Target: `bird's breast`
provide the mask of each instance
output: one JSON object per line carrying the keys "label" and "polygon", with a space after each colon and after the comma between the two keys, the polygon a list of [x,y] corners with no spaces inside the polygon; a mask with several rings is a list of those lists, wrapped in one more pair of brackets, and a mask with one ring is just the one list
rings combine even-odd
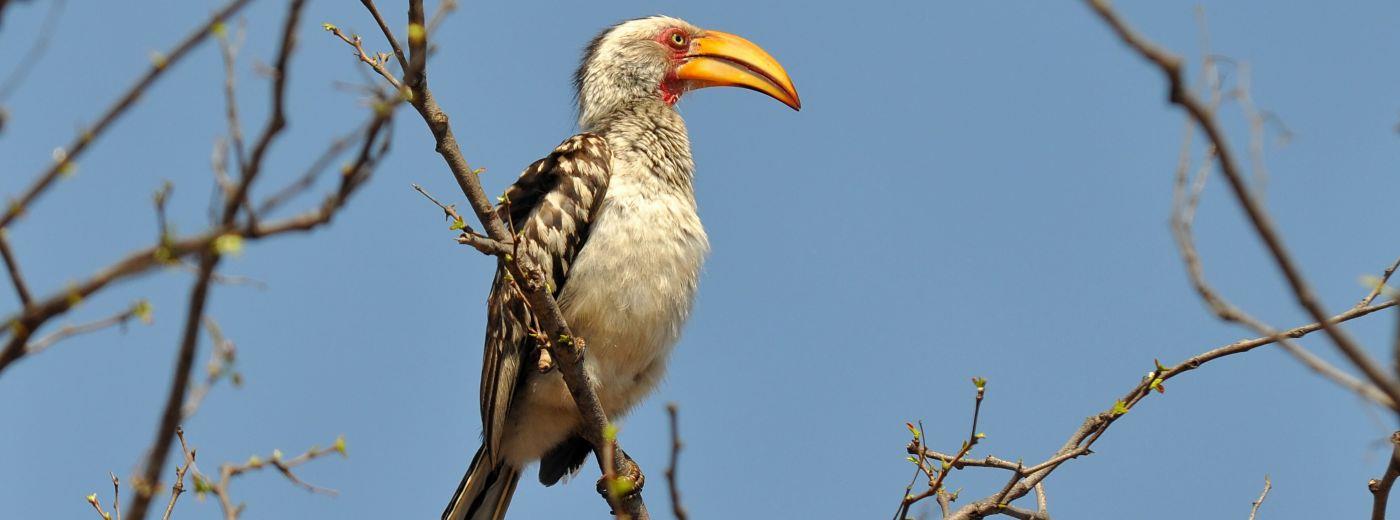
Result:
{"label": "bird's breast", "polygon": [[560,304],[575,334],[585,339],[589,352],[587,364],[599,386],[600,398],[611,416],[624,412],[652,390],[664,373],[665,359],[678,339],[691,310],[708,244],[689,187],[682,188],[615,166],[614,175],[599,211],[560,296]]}

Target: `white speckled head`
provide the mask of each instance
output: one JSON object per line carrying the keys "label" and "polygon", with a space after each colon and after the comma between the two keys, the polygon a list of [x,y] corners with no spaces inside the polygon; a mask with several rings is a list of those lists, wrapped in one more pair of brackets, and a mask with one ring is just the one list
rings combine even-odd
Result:
{"label": "white speckled head", "polygon": [[578,104],[580,126],[588,130],[593,123],[621,108],[638,101],[653,101],[665,103],[663,84],[674,67],[674,51],[662,38],[670,32],[680,32],[688,39],[702,35],[703,31],[680,19],[663,16],[653,16],[620,23],[602,32],[586,47],[582,62],[574,77]]}

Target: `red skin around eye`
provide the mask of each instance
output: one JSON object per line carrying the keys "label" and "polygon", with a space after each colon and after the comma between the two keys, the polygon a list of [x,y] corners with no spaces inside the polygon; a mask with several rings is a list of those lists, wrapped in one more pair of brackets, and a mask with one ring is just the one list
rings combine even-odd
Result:
{"label": "red skin around eye", "polygon": [[[672,51],[672,70],[659,84],[662,100],[668,105],[673,105],[678,102],[685,90],[683,82],[674,76],[674,68],[680,65],[690,49],[690,37],[680,29],[672,28],[661,32],[656,38],[657,42]],[[685,38],[685,44],[678,48],[673,41],[673,35],[680,33]]]}

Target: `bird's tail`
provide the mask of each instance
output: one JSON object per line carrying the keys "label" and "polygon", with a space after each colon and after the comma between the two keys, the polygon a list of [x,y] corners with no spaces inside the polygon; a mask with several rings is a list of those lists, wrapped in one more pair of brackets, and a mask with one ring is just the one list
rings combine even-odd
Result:
{"label": "bird's tail", "polygon": [[504,462],[492,462],[485,454],[485,445],[475,455],[469,468],[442,516],[442,520],[499,520],[504,518],[520,475],[520,470]]}

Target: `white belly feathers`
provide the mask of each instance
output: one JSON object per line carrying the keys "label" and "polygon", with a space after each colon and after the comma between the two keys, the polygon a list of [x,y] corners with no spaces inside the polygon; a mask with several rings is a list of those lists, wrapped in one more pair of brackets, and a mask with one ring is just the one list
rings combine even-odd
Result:
{"label": "white belly feathers", "polygon": [[[653,390],[664,374],[666,359],[679,338],[692,305],[702,264],[710,246],[695,210],[693,194],[670,185],[659,190],[660,181],[650,174],[632,171],[615,157],[613,177],[587,240],[570,270],[558,302],[574,332],[587,343],[586,368],[594,380],[600,401],[610,419],[621,416]],[[519,426],[514,432],[532,431],[532,435],[506,439],[505,457],[525,462],[539,457],[577,424],[576,407],[557,371],[529,381],[519,397],[530,404],[517,403],[511,422]]]}

